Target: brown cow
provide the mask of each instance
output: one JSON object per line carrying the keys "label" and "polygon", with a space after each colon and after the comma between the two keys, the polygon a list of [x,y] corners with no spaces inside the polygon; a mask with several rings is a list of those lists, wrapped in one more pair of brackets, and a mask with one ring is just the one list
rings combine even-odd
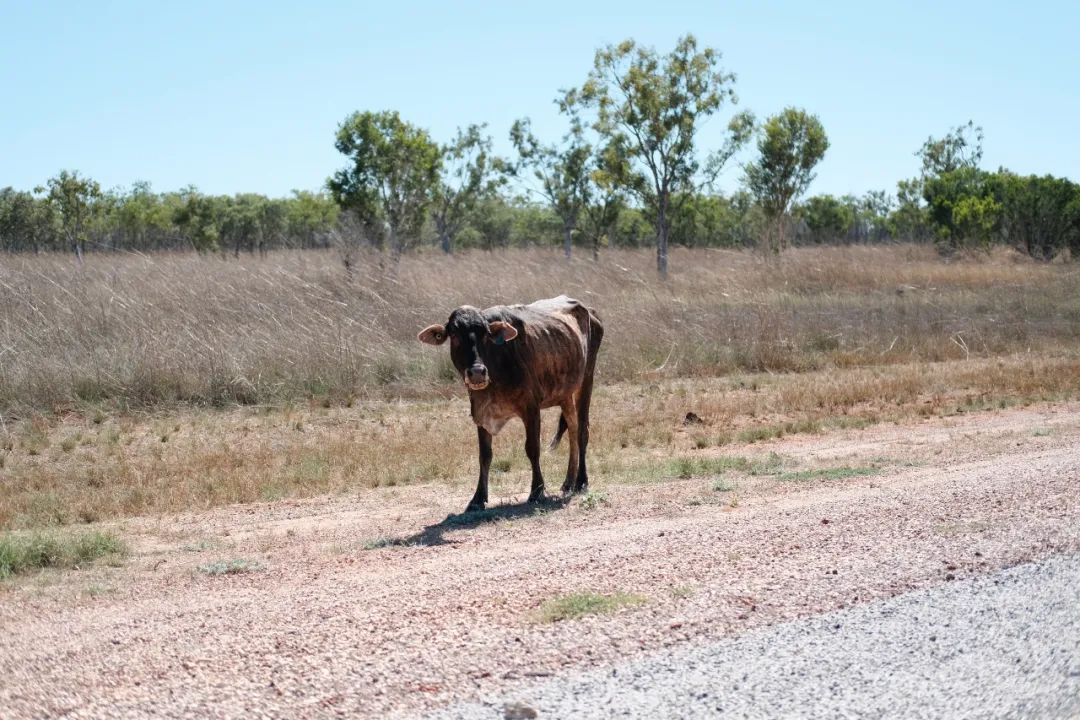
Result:
{"label": "brown cow", "polygon": [[526,429],[526,453],[533,469],[529,503],[543,500],[544,484],[539,461],[542,408],[561,407],[560,426],[551,446],[557,445],[563,433],[569,429],[570,453],[563,493],[583,491],[587,486],[586,451],[589,435],[589,411],[597,355],[604,329],[594,312],[576,300],[563,296],[524,305],[496,306],[483,311],[467,305],[453,310],[446,325],[432,325],[418,334],[419,341],[439,346],[449,338],[451,357],[469,392],[472,418],[478,427],[480,473],[477,489],[466,511],[483,509],[488,499],[488,477],[492,454],[492,439],[512,417],[521,417]]}

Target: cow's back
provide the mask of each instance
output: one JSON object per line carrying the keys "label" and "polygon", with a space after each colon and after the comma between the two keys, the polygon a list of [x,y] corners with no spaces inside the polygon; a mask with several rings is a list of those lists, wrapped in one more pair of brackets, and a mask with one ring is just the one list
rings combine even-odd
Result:
{"label": "cow's back", "polygon": [[536,301],[527,305],[497,306],[484,311],[487,321],[500,320],[513,324],[519,333],[519,338],[506,345],[512,346],[520,388],[546,407],[580,388],[586,372],[592,323],[590,311],[578,301],[564,296]]}

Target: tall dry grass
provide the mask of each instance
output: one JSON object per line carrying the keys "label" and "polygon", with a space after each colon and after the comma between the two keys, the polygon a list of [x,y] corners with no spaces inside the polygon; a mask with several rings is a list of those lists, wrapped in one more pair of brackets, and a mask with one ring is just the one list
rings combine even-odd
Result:
{"label": "tall dry grass", "polygon": [[666,376],[707,376],[739,371],[793,371],[994,356],[1021,351],[1076,351],[1080,334],[1080,267],[1037,264],[1006,252],[946,262],[925,246],[799,248],[770,263],[744,251],[675,250],[669,282],[657,280],[649,251],[610,251],[597,264],[583,257],[567,264],[552,251],[532,250],[405,257],[395,272],[382,269],[378,255],[366,255],[351,275],[330,252],[283,252],[239,261],[183,255],[92,256],[79,268],[68,256],[0,257],[0,412],[7,418],[104,405],[127,408],[193,404],[257,404],[312,398],[330,404],[375,397],[444,395],[454,374],[444,353],[418,345],[416,330],[445,318],[456,305],[527,301],[561,293],[573,294],[599,310],[607,329],[599,370],[602,383]]}

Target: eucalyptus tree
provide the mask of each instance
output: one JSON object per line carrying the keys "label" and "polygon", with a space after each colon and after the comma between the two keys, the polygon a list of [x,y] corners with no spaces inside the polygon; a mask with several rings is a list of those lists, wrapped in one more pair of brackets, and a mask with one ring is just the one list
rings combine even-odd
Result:
{"label": "eucalyptus tree", "polygon": [[481,199],[492,196],[504,181],[502,161],[492,155],[492,139],[482,133],[486,126],[473,124],[459,130],[451,142],[441,147],[442,162],[440,178],[435,187],[431,215],[442,250],[448,254],[453,253],[454,239],[467,223],[469,216]]}
{"label": "eucalyptus tree", "polygon": [[385,231],[396,260],[407,247],[418,239],[439,178],[441,163],[441,150],[426,131],[402,120],[396,111],[356,112],[348,116],[337,130],[335,148],[349,159],[349,165],[335,173],[326,183],[335,200],[342,209],[352,211],[373,234]]}
{"label": "eucalyptus tree", "polygon": [[680,38],[672,52],[662,57],[652,48],[641,47],[633,39],[597,50],[592,69],[581,91],[582,102],[596,109],[595,129],[625,153],[619,184],[640,201],[656,231],[657,269],[666,278],[668,267],[668,245],[673,208],[714,180],[727,161],[746,143],[752,133],[753,119],[749,112],[736,113],[729,122],[723,143],[701,162],[696,149],[697,136],[705,120],[716,113],[727,103],[736,104],[735,75],[718,69],[721,54],[713,48],[699,49],[693,34]]}
{"label": "eucalyptus tree", "polygon": [[626,163],[627,152],[615,141],[610,141],[596,149],[592,157],[589,177],[591,190],[589,200],[583,209],[582,220],[583,232],[591,243],[593,259],[598,261],[600,247],[608,245],[610,235],[614,230],[621,214],[626,206],[626,190],[618,181],[627,174]]}
{"label": "eucalyptus tree", "polygon": [[813,169],[823,157],[829,145],[823,126],[818,118],[800,109],[790,107],[766,120],[757,144],[759,156],[745,167],[745,180],[747,187],[759,202],[770,221],[770,231],[763,236],[763,249],[767,252],[778,252],[786,246],[785,226],[786,216],[792,202],[805,192],[814,177]]}
{"label": "eucalyptus tree", "polygon": [[58,212],[63,236],[81,264],[89,231],[97,209],[97,202],[102,196],[100,185],[92,179],[80,176],[78,172],[65,170],[47,181],[48,201]]}
{"label": "eucalyptus tree", "polygon": [[544,144],[533,134],[530,120],[526,118],[516,121],[510,130],[510,138],[518,154],[518,159],[512,171],[519,176],[527,169],[537,185],[529,187],[530,191],[539,194],[551,207],[561,222],[565,256],[568,260],[572,254],[573,235],[577,230],[582,213],[590,202],[593,147],[586,137],[586,126],[581,117],[577,95],[571,92],[563,95],[557,102],[562,113],[568,117],[570,125],[559,144]]}
{"label": "eucalyptus tree", "polygon": [[30,251],[38,253],[51,247],[55,241],[57,234],[56,212],[46,199],[28,191],[18,191],[10,186],[0,190],[0,250],[17,252]]}

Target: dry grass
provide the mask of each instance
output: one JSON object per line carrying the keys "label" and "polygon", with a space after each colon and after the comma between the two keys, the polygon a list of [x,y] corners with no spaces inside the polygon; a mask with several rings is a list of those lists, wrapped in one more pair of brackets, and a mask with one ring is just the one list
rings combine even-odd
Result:
{"label": "dry grass", "polygon": [[[281,408],[186,409],[148,414],[37,416],[10,424],[0,434],[3,490],[0,494],[0,529],[70,524],[137,515],[173,514],[229,504],[358,492],[367,488],[433,482],[450,485],[465,504],[472,489],[477,468],[475,434],[462,389],[446,400],[367,400],[350,407],[323,408],[320,404]],[[727,445],[796,432],[815,432],[925,416],[940,416],[1080,396],[1080,353],[1049,356],[1026,354],[999,358],[781,374],[750,374],[719,378],[685,378],[599,386],[595,400],[589,472],[597,499],[608,484],[664,481],[683,476],[713,476],[729,470],[753,474],[765,460],[740,459],[741,451]],[[530,482],[520,423],[511,423],[496,441],[492,477],[492,500],[526,492]],[[560,485],[566,464],[565,446],[542,459],[550,490]],[[729,459],[688,459],[720,445]],[[684,426],[683,419],[692,410],[702,422]],[[546,412],[545,433],[554,430],[554,415]],[[75,448],[65,451],[62,440],[73,439]]]}
{"label": "dry grass", "polygon": [[947,263],[926,247],[797,248],[775,263],[738,250],[676,250],[672,256],[673,278],[666,284],[656,280],[649,251],[610,251],[598,263],[582,258],[566,264],[552,251],[473,252],[449,258],[434,253],[404,259],[396,275],[380,270],[378,256],[368,255],[350,278],[331,252],[285,252],[237,261],[188,255],[92,256],[80,270],[68,256],[3,257],[0,272],[0,418],[29,417],[35,413],[153,408],[184,405],[274,404],[302,400],[334,406],[365,399],[445,397],[453,374],[445,354],[417,345],[416,330],[444,318],[455,305],[523,301],[567,292],[598,308],[608,328],[599,371],[604,383],[755,372],[781,372],[988,357],[1010,353],[1073,351],[1080,337],[1080,267],[1034,263],[1004,251]]}
{"label": "dry grass", "polygon": [[[707,448],[927,415],[938,415],[1078,396],[1080,386],[1080,271],[1076,266],[1035,264],[1004,252],[946,263],[925,247],[798,248],[772,264],[738,251],[676,251],[670,283],[655,281],[649,252],[609,252],[598,265],[582,259],[568,264],[541,250],[406,257],[395,277],[379,272],[375,256],[351,279],[329,254],[310,252],[231,261],[182,255],[90,257],[82,270],[65,257],[5,257],[0,272],[0,529],[39,527],[208,508],[227,504],[353,492],[359,488],[438,482],[461,486],[464,500],[476,472],[475,432],[446,353],[419,345],[414,332],[465,302],[482,305],[570,293],[599,308],[607,328],[595,401],[591,469],[594,483],[647,482],[716,469],[676,460]],[[496,441],[492,495],[521,493],[529,484],[519,423]],[[563,451],[543,456],[549,486],[558,487],[566,465]]]}

